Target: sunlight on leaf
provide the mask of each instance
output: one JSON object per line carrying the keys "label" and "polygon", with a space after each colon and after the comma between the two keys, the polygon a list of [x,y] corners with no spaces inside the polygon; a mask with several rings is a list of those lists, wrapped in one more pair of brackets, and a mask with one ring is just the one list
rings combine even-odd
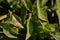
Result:
{"label": "sunlight on leaf", "polygon": [[38,16],[39,19],[47,21],[47,15],[46,10],[45,10],[39,6],[42,6],[40,4],[40,0],[37,0],[37,10],[38,14],[37,12]]}
{"label": "sunlight on leaf", "polygon": [[56,6],[57,10],[56,10],[59,20],[59,26],[60,24],[60,0],[56,0]]}
{"label": "sunlight on leaf", "polygon": [[31,22],[31,18],[32,14],[31,13],[28,20],[27,18],[27,30],[26,39],[24,40],[28,40],[30,38],[33,31],[33,26]]}

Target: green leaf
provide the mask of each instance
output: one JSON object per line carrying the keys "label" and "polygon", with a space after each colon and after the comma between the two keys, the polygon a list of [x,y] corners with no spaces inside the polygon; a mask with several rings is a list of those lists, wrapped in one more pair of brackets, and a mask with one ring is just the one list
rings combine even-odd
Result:
{"label": "green leaf", "polygon": [[50,34],[52,37],[53,38],[57,40],[60,40],[59,36],[60,38],[60,26],[59,28],[57,24],[49,24],[50,30],[51,30]]}
{"label": "green leaf", "polygon": [[51,34],[53,37],[54,38],[57,40],[60,40],[60,33],[58,32],[55,34]]}
{"label": "green leaf", "polygon": [[16,19],[14,15],[12,15],[12,19],[11,20],[14,26],[15,26],[19,28],[24,28],[22,24]]}
{"label": "green leaf", "polygon": [[[17,38],[17,36],[12,35],[10,32],[10,27],[13,28],[13,25],[11,24],[4,23],[0,23],[1,27],[2,25],[3,32],[7,37],[12,38]],[[14,32],[15,34],[15,31]],[[16,30],[16,32],[17,32],[17,31]]]}
{"label": "green leaf", "polygon": [[21,17],[15,14],[13,14],[18,21],[21,22]]}
{"label": "green leaf", "polygon": [[7,0],[7,1],[9,4],[11,8],[15,10],[16,8],[20,8],[21,6],[20,0]]}
{"label": "green leaf", "polygon": [[4,29],[3,30],[4,33],[7,37],[12,38],[17,38],[17,37],[12,35],[8,30]]}
{"label": "green leaf", "polygon": [[44,7],[46,3],[48,0],[42,0],[41,3],[41,7]]}
{"label": "green leaf", "polygon": [[32,4],[30,0],[21,0],[22,4],[23,3],[27,10],[31,12],[32,8]]}
{"label": "green leaf", "polygon": [[29,19],[27,21],[27,30],[26,39],[24,40],[28,40],[31,36],[33,31],[33,26],[31,22],[31,15],[30,13]]}
{"label": "green leaf", "polygon": [[58,29],[59,31],[57,31],[57,30],[52,33],[50,33],[51,36],[57,40],[60,40],[60,33],[60,29]]}
{"label": "green leaf", "polygon": [[16,28],[11,27],[10,29],[9,27],[10,31],[9,29],[10,33],[11,33],[15,35],[16,35],[20,34],[18,32],[20,31]]}
{"label": "green leaf", "polygon": [[0,3],[6,1],[4,0],[0,0]]}
{"label": "green leaf", "polygon": [[25,24],[26,18],[27,15],[25,14],[27,14],[26,9],[23,5],[21,8],[21,14],[20,12],[21,16],[20,14],[22,24]]}
{"label": "green leaf", "polygon": [[20,28],[24,28],[22,24],[17,20],[15,16],[17,15],[14,16],[11,11],[9,11],[10,15],[9,14],[10,18],[9,16],[11,22],[12,22],[15,27]]}
{"label": "green leaf", "polygon": [[37,10],[38,18],[45,21],[49,21],[47,19],[47,15],[46,10],[45,10],[39,6],[42,6],[40,4],[40,0],[37,0]]}
{"label": "green leaf", "polygon": [[60,0],[56,0],[56,6],[57,10],[56,11],[58,16],[59,22],[59,26],[60,24]]}

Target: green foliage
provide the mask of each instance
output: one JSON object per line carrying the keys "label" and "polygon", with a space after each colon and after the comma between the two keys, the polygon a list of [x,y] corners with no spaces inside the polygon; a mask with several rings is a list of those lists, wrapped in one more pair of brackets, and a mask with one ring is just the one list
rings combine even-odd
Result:
{"label": "green foliage", "polygon": [[[0,1],[0,3],[4,5],[0,5],[0,10],[1,10],[3,11],[0,11],[0,28],[3,30],[1,30],[0,30],[0,35],[1,34],[1,31],[3,32],[2,33],[2,35],[1,35],[0,36],[0,39],[3,40],[60,40],[60,7],[59,9],[60,5],[60,0],[3,0],[5,1],[1,0]],[[4,12],[2,9],[4,9],[6,11],[8,11],[8,13]],[[7,7],[8,10],[6,10],[5,6],[6,7]],[[3,15],[1,15],[2,14],[3,12]],[[6,4],[8,5],[5,5]],[[4,14],[5,13],[7,14]]]}

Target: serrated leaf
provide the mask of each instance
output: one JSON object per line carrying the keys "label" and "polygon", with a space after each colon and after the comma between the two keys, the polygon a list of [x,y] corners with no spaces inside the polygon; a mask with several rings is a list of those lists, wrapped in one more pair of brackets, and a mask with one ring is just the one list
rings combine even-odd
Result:
{"label": "serrated leaf", "polygon": [[39,6],[42,6],[40,4],[40,0],[37,0],[37,10],[38,18],[42,20],[47,21],[47,15],[46,10],[45,10]]}

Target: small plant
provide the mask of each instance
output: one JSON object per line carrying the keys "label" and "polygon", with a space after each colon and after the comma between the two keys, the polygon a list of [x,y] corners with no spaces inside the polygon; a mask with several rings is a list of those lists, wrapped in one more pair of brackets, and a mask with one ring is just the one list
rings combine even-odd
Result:
{"label": "small plant", "polygon": [[60,40],[60,0],[0,0],[0,32],[1,36],[0,34],[0,40]]}

